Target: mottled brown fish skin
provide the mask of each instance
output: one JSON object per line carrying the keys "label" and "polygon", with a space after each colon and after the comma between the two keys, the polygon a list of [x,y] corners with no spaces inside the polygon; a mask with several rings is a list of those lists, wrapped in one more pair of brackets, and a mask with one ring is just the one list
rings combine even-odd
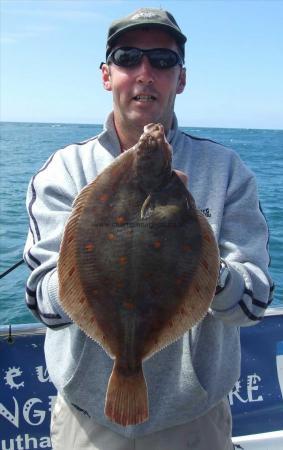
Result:
{"label": "mottled brown fish skin", "polygon": [[[193,198],[179,178],[171,169],[171,149],[165,138],[162,125],[148,125],[137,145],[120,156],[81,193],[76,201],[73,213],[65,232],[59,260],[59,283],[61,278],[60,294],[63,306],[67,312],[89,336],[98,341],[115,360],[114,368],[109,381],[104,413],[112,420],[124,426],[144,422],[148,417],[147,390],[142,371],[142,360],[174,341],[204,316],[213,297],[218,273],[218,250],[212,232],[206,220],[196,209]],[[79,308],[75,301],[79,296],[81,303]]]}
{"label": "mottled brown fish skin", "polygon": [[[126,168],[121,163],[112,174],[111,179],[107,179],[93,193],[80,217],[77,243],[78,263],[86,297],[90,299],[96,318],[108,337],[108,342],[119,362],[120,370],[124,367],[125,372],[135,371],[157,338],[160,328],[165,326],[177,305],[181,303],[198,264],[201,244],[200,233],[193,202],[183,184],[175,174],[171,172],[171,167],[165,159],[166,154],[162,146],[169,145],[159,138],[157,142],[154,133],[148,135],[143,135],[131,160],[131,166]],[[151,189],[162,187],[162,182],[166,183],[162,190],[154,190],[150,195],[143,220],[141,218],[141,211]],[[99,202],[105,188],[108,194],[108,203]],[[85,246],[92,241],[95,249],[86,255]],[[190,242],[191,251],[182,251],[184,242]],[[115,235],[115,239],[109,240],[109,234]],[[93,298],[94,290],[98,294]],[[129,177],[129,173],[137,175]],[[146,165],[147,171],[143,172]]]}

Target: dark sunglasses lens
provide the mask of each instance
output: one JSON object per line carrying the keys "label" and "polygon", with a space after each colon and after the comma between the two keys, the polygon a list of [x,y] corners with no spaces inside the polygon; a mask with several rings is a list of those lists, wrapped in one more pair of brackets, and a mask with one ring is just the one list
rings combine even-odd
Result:
{"label": "dark sunglasses lens", "polygon": [[168,49],[155,49],[148,53],[149,60],[152,65],[152,66],[161,69],[171,68],[180,62],[178,56],[175,52]]}
{"label": "dark sunglasses lens", "polygon": [[135,48],[128,49],[118,48],[113,52],[112,56],[113,62],[117,65],[125,67],[128,67],[133,66],[138,64],[142,56],[142,52]]}
{"label": "dark sunglasses lens", "polygon": [[109,59],[113,61],[116,65],[124,67],[130,67],[135,66],[139,64],[144,53],[148,58],[152,66],[159,69],[165,69],[173,67],[177,64],[182,64],[181,60],[178,54],[172,50],[168,49],[154,49],[144,50],[137,48],[126,48],[121,47],[113,51],[109,58]]}

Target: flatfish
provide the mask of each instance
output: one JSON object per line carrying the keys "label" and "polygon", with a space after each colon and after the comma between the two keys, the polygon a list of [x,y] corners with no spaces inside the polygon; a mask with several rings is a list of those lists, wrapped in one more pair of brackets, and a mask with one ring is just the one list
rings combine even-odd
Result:
{"label": "flatfish", "polygon": [[203,214],[197,210],[193,197],[172,168],[172,150],[165,137],[163,126],[159,124],[151,124],[146,126],[137,144],[117,157],[97,178],[83,189],[74,201],[72,212],[66,224],[60,250],[58,263],[59,293],[63,308],[73,321],[91,338],[101,345],[114,362],[112,373],[109,379],[105,404],[105,415],[111,420],[123,426],[142,423],[148,419],[148,401],[147,388],[142,365],[143,361],[178,339],[206,315],[215,292],[219,267],[218,247],[211,228]]}

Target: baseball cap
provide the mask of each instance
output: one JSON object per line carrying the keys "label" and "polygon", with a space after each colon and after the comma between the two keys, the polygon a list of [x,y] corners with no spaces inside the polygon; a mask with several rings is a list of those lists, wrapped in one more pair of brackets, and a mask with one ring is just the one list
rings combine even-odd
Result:
{"label": "baseball cap", "polygon": [[124,33],[128,31],[145,27],[156,28],[162,29],[170,34],[174,37],[184,60],[184,45],[187,39],[185,35],[182,32],[172,14],[162,9],[146,8],[141,8],[127,16],[112,22],[109,28],[107,40],[106,55],[106,60],[117,39]]}

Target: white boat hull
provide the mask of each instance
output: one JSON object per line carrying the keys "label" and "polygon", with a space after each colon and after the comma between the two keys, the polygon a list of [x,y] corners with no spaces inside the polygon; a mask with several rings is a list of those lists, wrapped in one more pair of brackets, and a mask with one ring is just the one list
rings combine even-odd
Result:
{"label": "white boat hull", "polygon": [[247,436],[234,437],[233,442],[236,447],[236,450],[283,450],[283,431],[276,431],[274,432],[264,433],[251,435]]}

